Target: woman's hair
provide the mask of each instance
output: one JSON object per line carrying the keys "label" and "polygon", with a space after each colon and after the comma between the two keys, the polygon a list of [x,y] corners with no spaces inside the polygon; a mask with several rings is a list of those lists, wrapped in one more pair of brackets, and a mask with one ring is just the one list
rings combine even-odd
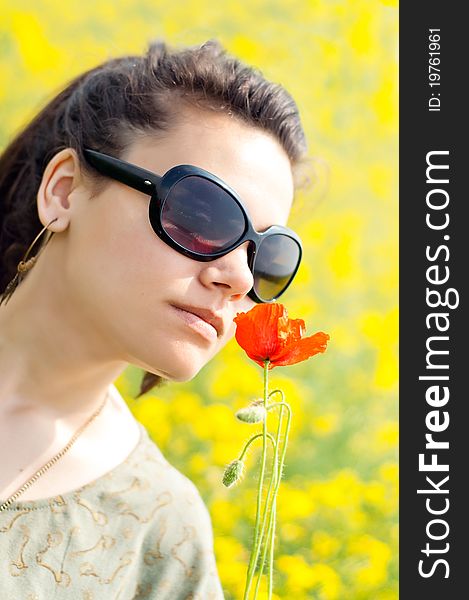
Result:
{"label": "woman's hair", "polygon": [[[281,85],[267,81],[259,71],[228,55],[217,40],[209,40],[201,45],[171,51],[163,41],[152,42],[144,56],[126,56],[109,60],[77,77],[42,109],[39,113],[9,144],[0,157],[0,294],[16,273],[16,267],[31,242],[43,227],[38,217],[37,194],[45,168],[52,157],[62,149],[69,147],[76,151],[82,168],[96,189],[100,189],[108,183],[87,166],[82,150],[86,147],[120,158],[138,134],[165,132],[171,129],[182,106],[186,105],[230,114],[253,126],[271,133],[280,143],[291,161],[295,184],[300,167],[307,162],[307,146],[296,103]],[[137,397],[163,382],[162,378],[146,371]]]}

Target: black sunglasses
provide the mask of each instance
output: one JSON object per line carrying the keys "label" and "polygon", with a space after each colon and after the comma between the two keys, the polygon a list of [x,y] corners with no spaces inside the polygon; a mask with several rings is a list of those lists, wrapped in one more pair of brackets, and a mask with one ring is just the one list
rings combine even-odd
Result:
{"label": "black sunglasses", "polygon": [[149,218],[151,226],[158,237],[181,254],[199,261],[210,261],[225,255],[246,241],[250,242],[248,249],[248,264],[253,276],[254,284],[248,295],[256,303],[272,302],[285,292],[297,272],[302,257],[302,245],[299,236],[289,228],[274,224],[262,232],[256,231],[237,193],[215,175],[201,168],[190,165],[176,165],[161,176],[127,162],[90,149],[84,149],[85,158],[98,172],[151,196],[149,207]]}

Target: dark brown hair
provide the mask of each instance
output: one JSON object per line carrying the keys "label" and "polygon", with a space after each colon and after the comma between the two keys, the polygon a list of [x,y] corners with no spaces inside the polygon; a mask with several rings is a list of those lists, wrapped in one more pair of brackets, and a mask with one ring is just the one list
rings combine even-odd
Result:
{"label": "dark brown hair", "polygon": [[[266,80],[260,71],[228,55],[217,40],[210,40],[200,45],[171,51],[165,42],[159,40],[150,44],[145,55],[119,57],[108,61],[78,76],[42,109],[39,113],[10,143],[0,157],[0,294],[14,276],[17,264],[34,238],[42,228],[38,215],[36,198],[45,168],[52,157],[63,148],[71,147],[76,151],[83,169],[97,188],[107,183],[88,168],[83,155],[83,147],[89,147],[119,158],[138,133],[169,131],[176,118],[177,107],[185,103],[206,110],[224,111],[237,117],[249,124],[269,132],[278,140],[290,159],[295,181],[302,165],[307,162],[305,133],[302,128],[296,103],[282,86]],[[141,383],[139,396],[163,381],[160,377],[146,371]]]}

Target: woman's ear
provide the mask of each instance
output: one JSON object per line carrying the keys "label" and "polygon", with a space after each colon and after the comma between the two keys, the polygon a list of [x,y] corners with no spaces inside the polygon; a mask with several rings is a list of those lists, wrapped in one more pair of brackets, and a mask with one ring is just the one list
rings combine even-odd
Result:
{"label": "woman's ear", "polygon": [[72,206],[69,197],[73,191],[82,180],[81,175],[79,159],[75,151],[71,148],[65,148],[54,155],[45,169],[37,195],[37,203],[39,218],[44,226],[57,217],[57,220],[49,226],[50,230],[56,232],[64,231],[68,227],[71,217]]}

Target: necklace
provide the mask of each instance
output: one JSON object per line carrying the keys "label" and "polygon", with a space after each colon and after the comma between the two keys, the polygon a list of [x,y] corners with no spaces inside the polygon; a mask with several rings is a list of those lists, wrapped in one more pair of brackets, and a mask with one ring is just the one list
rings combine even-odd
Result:
{"label": "necklace", "polygon": [[109,395],[109,392],[107,392],[103,402],[100,406],[88,419],[74,434],[64,448],[60,451],[46,463],[13,494],[4,501],[0,506],[0,512],[6,509],[12,503],[26,490],[37,481],[37,479],[41,476],[48,470],[69,450],[76,440],[91,423],[102,411]]}

